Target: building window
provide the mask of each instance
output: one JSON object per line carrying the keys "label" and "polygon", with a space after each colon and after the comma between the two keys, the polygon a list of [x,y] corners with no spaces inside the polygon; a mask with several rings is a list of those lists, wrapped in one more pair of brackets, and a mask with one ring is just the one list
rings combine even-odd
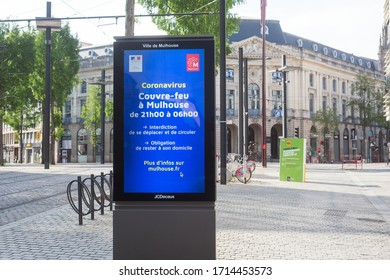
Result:
{"label": "building window", "polygon": [[235,114],[235,91],[233,90],[228,90],[227,97],[226,108],[227,106],[226,111],[227,116],[234,116]]}
{"label": "building window", "polygon": [[86,99],[80,99],[80,114],[82,112],[83,108],[86,104]]}
{"label": "building window", "polygon": [[248,87],[249,92],[248,95],[248,105],[249,109],[254,109],[259,110],[260,108],[260,97],[259,93],[260,89],[258,85],[253,83],[250,83]]}
{"label": "building window", "polygon": [[235,101],[235,97],[234,90],[228,90],[227,99],[227,109],[231,109],[234,110]]}
{"label": "building window", "polygon": [[84,79],[84,81],[82,81],[81,88],[81,93],[87,93],[87,83]]}
{"label": "building window", "polygon": [[309,74],[309,85],[310,87],[314,87],[314,74],[310,73],[312,74]]}
{"label": "building window", "polygon": [[327,90],[327,78],[325,77],[323,77],[322,82],[322,86],[323,90]]}
{"label": "building window", "polygon": [[337,83],[336,79],[333,79],[332,84],[333,93],[334,92],[338,91],[337,90]]}
{"label": "building window", "polygon": [[314,114],[314,94],[310,94],[310,98],[309,103],[310,101],[309,106],[310,114]]}
{"label": "building window", "polygon": [[345,94],[346,92],[346,83],[344,80],[342,83],[342,93]]}
{"label": "building window", "polygon": [[67,100],[65,104],[65,110],[64,117],[66,118],[70,118],[71,116],[71,101],[69,100]]}
{"label": "building window", "polygon": [[332,100],[332,107],[334,115],[338,114],[337,113],[337,100],[338,99],[334,98]]}
{"label": "building window", "polygon": [[342,117],[344,121],[346,118],[346,100],[343,100],[342,103]]}
{"label": "building window", "polygon": [[325,96],[323,96],[322,101],[322,111],[325,112],[327,107],[327,97]]}
{"label": "building window", "polygon": [[231,68],[227,68],[226,73],[226,78],[228,82],[234,82],[234,69]]}

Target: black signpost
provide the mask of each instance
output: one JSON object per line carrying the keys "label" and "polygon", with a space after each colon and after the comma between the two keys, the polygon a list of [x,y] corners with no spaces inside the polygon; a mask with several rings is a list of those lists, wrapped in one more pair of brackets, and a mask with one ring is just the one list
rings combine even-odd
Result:
{"label": "black signpost", "polygon": [[150,37],[117,37],[114,46],[114,144],[114,199],[115,203],[114,218],[113,255],[114,259],[215,259],[215,201],[216,197],[215,178],[215,71],[214,37],[210,36],[154,36]]}

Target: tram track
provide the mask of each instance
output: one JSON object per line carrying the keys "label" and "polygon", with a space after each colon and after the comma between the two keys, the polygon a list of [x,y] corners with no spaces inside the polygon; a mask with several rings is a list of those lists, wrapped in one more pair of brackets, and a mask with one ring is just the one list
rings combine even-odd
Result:
{"label": "tram track", "polygon": [[70,181],[76,179],[77,176],[88,177],[93,173],[98,174],[103,171],[112,170],[111,166],[108,165],[103,168],[99,166],[94,170],[89,166],[77,168],[77,166],[72,166],[68,168],[64,166],[56,170],[50,170],[48,171],[35,169],[23,166],[23,169],[9,168],[12,170],[0,169],[0,226],[7,224],[57,208],[68,204],[67,197],[67,186]]}

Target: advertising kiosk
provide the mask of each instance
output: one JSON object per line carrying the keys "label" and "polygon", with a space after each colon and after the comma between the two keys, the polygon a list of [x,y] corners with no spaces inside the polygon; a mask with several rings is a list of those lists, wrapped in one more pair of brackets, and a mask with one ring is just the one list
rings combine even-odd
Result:
{"label": "advertising kiosk", "polygon": [[114,195],[115,209],[113,215],[113,259],[216,259],[215,216],[216,182],[215,177],[215,62],[214,36],[153,36],[151,37],[117,37],[114,46]]}

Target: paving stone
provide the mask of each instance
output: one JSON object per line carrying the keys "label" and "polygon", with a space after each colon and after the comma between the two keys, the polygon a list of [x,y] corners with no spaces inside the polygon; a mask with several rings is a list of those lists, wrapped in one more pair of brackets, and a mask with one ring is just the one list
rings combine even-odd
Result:
{"label": "paving stone", "polygon": [[[243,259],[312,259],[327,260],[356,259],[367,260],[390,259],[390,186],[388,186],[388,174],[390,167],[378,164],[366,164],[363,170],[341,170],[341,165],[307,165],[307,183],[280,182],[278,178],[278,164],[269,164],[267,168],[257,167],[253,180],[246,184],[231,183],[217,186],[216,217],[217,258],[226,260]],[[94,221],[84,216],[82,226],[78,225],[78,216],[66,201],[66,194],[56,195],[55,189],[59,190],[64,187],[65,182],[78,174],[89,175],[94,167],[70,166],[65,165],[53,167],[53,176],[48,176],[41,166],[27,166],[23,167],[24,175],[20,178],[9,174],[17,171],[11,167],[0,168],[0,259],[61,259],[65,260],[78,259],[112,259],[112,211],[106,211],[104,216],[96,213]],[[54,196],[32,206],[27,202],[38,197],[40,191],[47,191],[45,194]],[[35,182],[37,189],[24,193],[31,186],[30,182]],[[58,179],[58,185],[53,183],[53,178]]]}

